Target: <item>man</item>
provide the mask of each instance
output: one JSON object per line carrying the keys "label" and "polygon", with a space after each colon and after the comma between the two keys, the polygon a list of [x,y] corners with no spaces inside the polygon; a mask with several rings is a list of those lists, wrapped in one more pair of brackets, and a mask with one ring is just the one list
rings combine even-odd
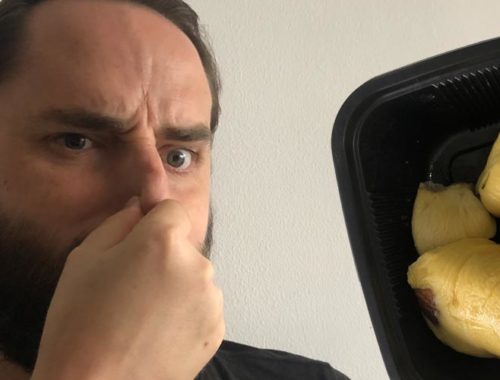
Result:
{"label": "man", "polygon": [[222,294],[213,281],[213,271],[208,256],[211,238],[211,223],[209,202],[211,142],[219,116],[219,83],[215,62],[198,29],[196,14],[181,0],[1,0],[0,5],[0,347],[0,379],[21,380],[104,379],[345,379],[327,364],[276,351],[262,350],[223,341],[224,327]]}

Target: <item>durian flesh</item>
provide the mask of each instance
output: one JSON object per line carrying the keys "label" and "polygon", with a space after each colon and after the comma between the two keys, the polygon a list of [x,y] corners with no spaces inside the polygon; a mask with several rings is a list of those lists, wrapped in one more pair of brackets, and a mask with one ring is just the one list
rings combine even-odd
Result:
{"label": "durian flesh", "polygon": [[488,211],[497,217],[500,217],[500,160],[496,160],[485,168],[478,181],[476,188],[482,202]]}
{"label": "durian flesh", "polygon": [[412,288],[432,294],[433,300],[425,302],[433,306],[432,315],[436,318],[426,318],[427,323],[434,333],[441,341],[459,352],[480,357],[500,357],[500,246],[487,239],[465,239],[432,250],[420,256],[418,260],[409,267],[408,276],[408,281]]}
{"label": "durian flesh", "polygon": [[430,183],[422,183],[419,187],[413,209],[412,222],[412,230],[415,246],[419,254],[443,245],[466,238],[492,238],[496,232],[496,221],[488,212],[480,201],[473,193],[471,184],[459,183],[447,187]]}
{"label": "durian flesh", "polygon": [[500,134],[493,145],[488,157],[487,162],[476,184],[476,191],[479,195],[482,202],[485,206],[487,210],[495,216],[500,218]]}

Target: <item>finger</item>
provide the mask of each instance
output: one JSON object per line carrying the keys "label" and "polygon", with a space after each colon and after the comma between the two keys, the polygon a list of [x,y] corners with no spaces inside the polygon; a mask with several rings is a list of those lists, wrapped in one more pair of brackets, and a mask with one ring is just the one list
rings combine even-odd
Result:
{"label": "finger", "polygon": [[90,233],[80,246],[81,250],[103,251],[109,249],[122,241],[130,232],[136,224],[140,221],[143,216],[138,197],[136,196],[130,199],[121,210],[107,218],[103,223]]}
{"label": "finger", "polygon": [[127,239],[136,239],[142,236],[150,236],[155,235],[162,236],[166,236],[171,233],[175,233],[187,237],[191,231],[191,223],[188,215],[184,208],[176,201],[167,199],[160,202],[144,216],[140,222],[133,228]]}

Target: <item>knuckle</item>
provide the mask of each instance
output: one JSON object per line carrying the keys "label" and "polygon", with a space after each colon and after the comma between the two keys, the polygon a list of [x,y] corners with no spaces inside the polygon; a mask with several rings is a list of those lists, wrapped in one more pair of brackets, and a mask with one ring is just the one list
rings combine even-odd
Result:
{"label": "knuckle", "polygon": [[224,297],[222,289],[221,289],[217,287],[216,289],[217,295],[218,301],[219,299],[220,308],[223,309],[224,305]]}
{"label": "knuckle", "polygon": [[190,228],[191,223],[188,215],[185,209],[181,205],[180,203],[174,200],[169,199],[162,201],[159,207],[161,211],[159,213],[164,214],[170,215],[168,219],[176,221],[176,224],[180,226],[188,227]]}
{"label": "knuckle", "polygon": [[158,243],[162,245],[162,247],[167,248],[173,248],[182,237],[179,230],[176,226],[172,224],[169,224],[158,230],[156,234],[157,235]]}
{"label": "knuckle", "polygon": [[205,281],[210,282],[214,279],[215,272],[213,264],[207,259],[201,256],[200,256],[202,260],[200,262],[200,273],[202,273],[202,276]]}
{"label": "knuckle", "polygon": [[205,259],[193,268],[196,274],[195,275],[196,287],[207,297],[212,301],[210,302],[215,302],[215,299],[218,298],[218,289],[215,283],[214,278],[214,271],[213,266],[210,262]]}
{"label": "knuckle", "polygon": [[179,230],[172,224],[162,225],[156,224],[151,226],[146,236],[144,236],[144,242],[149,251],[161,253],[168,252],[172,250],[176,245],[176,243],[180,237]]}
{"label": "knuckle", "polygon": [[212,294],[212,308],[214,315],[215,320],[219,322],[224,320],[224,300],[222,292],[220,289],[214,286],[214,288]]}
{"label": "knuckle", "polygon": [[[148,240],[150,240],[157,244],[163,245],[181,236],[188,236],[191,229],[191,225],[188,217],[185,211],[176,202],[168,200],[170,201],[163,201],[162,205],[152,210],[150,214],[146,215],[143,223],[140,229],[140,235]],[[164,203],[166,202],[173,202],[171,203]]]}

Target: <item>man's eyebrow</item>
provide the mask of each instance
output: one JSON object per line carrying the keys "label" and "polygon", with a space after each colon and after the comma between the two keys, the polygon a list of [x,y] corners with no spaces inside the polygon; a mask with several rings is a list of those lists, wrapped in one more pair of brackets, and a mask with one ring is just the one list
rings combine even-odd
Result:
{"label": "man's eyebrow", "polygon": [[[78,108],[66,109],[51,108],[45,111],[41,114],[41,119],[45,121],[58,123],[67,126],[71,126],[96,133],[107,133],[119,135],[125,133],[129,130],[129,123],[125,120]],[[173,126],[166,124],[160,126],[159,133],[161,137],[170,140],[187,142],[192,141],[212,141],[213,135],[209,127],[201,123],[186,127]]]}
{"label": "man's eyebrow", "polygon": [[82,109],[75,108],[67,109],[51,108],[41,113],[41,119],[45,121],[58,123],[67,126],[71,126],[95,132],[106,132],[121,133],[125,132],[127,128],[126,123],[122,120]]}
{"label": "man's eyebrow", "polygon": [[211,130],[207,127],[201,124],[193,126],[187,128],[173,127],[165,125],[160,128],[160,132],[165,139],[185,142],[194,141],[205,141],[212,142],[213,136]]}

